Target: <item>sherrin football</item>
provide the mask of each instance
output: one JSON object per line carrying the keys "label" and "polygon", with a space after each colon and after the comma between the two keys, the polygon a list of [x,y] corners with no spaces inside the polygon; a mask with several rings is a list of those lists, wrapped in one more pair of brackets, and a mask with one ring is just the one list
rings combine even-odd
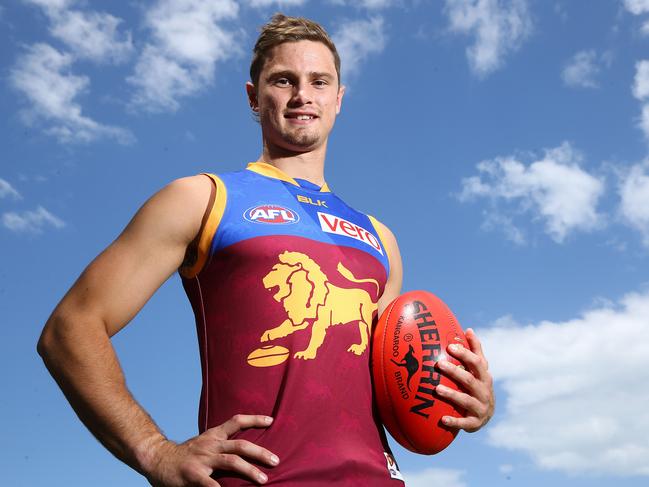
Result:
{"label": "sherrin football", "polygon": [[447,360],[459,366],[458,361],[446,353],[448,344],[456,343],[468,348],[465,336],[454,315],[442,300],[430,292],[420,290],[404,293],[389,304],[380,317],[373,334],[372,351],[372,375],[376,402],[382,422],[397,442],[413,452],[430,455],[440,452],[450,444],[457,434],[457,430],[446,428],[441,422],[441,418],[446,415],[458,417],[464,416],[463,412],[444,400],[435,393],[436,386],[440,384],[460,391],[459,386],[452,380],[442,375],[435,365],[438,360]]}

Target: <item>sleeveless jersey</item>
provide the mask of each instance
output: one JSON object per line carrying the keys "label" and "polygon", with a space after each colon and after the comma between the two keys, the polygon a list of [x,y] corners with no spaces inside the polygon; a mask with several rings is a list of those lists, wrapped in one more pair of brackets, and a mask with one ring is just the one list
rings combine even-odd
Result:
{"label": "sleeveless jersey", "polygon": [[[404,486],[372,404],[372,389],[369,365],[371,329],[389,272],[389,259],[373,218],[352,209],[326,187],[294,179],[268,163],[252,163],[244,170],[211,177],[216,187],[213,205],[204,222],[194,266],[182,269],[183,284],[196,316],[203,380],[199,412],[199,431],[222,424],[235,414],[262,414],[274,417],[271,427],[241,431],[232,437],[249,440],[279,455],[281,463],[275,467],[258,466],[269,475],[268,485],[309,487],[334,483],[340,486]],[[214,478],[224,487],[257,485],[231,472],[215,472]]]}

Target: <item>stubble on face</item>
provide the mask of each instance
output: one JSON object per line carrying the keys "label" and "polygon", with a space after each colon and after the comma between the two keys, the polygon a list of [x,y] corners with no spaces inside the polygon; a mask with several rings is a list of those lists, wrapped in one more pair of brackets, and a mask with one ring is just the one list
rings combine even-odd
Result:
{"label": "stubble on face", "polygon": [[298,147],[307,150],[318,144],[321,137],[317,129],[309,129],[305,128],[292,131],[282,131],[280,134],[284,142],[292,146]]}
{"label": "stubble on face", "polygon": [[[279,109],[279,107],[274,107],[274,109],[262,111],[260,122],[264,135],[267,140],[273,140],[275,136],[279,136],[284,145],[289,146],[306,151],[317,145],[320,140],[320,132],[314,127],[300,127],[282,126],[282,122],[284,118],[284,110]],[[295,109],[301,108],[301,106],[296,106]]]}
{"label": "stubble on face", "polygon": [[[313,150],[325,144],[337,113],[339,86],[332,53],[321,43],[309,41],[300,41],[293,43],[287,43],[276,46],[261,73],[262,82],[258,93],[260,106],[260,121],[265,140],[270,144],[289,151],[304,152]],[[287,113],[303,111],[315,115],[313,122],[302,125],[287,117]],[[283,73],[278,77],[290,78],[291,87],[279,87],[276,83],[275,72]],[[324,87],[316,87],[320,81],[314,77],[312,73],[325,73],[329,83]],[[297,90],[296,85],[301,85],[302,90]],[[296,90],[302,92],[296,95]]]}

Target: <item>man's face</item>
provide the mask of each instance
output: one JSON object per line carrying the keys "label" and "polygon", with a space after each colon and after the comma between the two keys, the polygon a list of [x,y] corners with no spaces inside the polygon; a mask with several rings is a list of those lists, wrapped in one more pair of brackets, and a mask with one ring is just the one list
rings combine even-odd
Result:
{"label": "man's face", "polygon": [[319,148],[325,143],[340,109],[344,88],[339,86],[333,55],[325,45],[319,42],[305,40],[296,42],[287,42],[274,47],[264,65],[256,89],[250,82],[247,87],[251,107],[258,113],[264,139],[267,145],[293,152],[306,152]]}

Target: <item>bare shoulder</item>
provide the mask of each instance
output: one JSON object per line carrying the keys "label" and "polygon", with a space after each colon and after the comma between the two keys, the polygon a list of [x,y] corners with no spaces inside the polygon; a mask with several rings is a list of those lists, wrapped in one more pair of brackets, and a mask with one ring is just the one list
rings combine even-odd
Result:
{"label": "bare shoulder", "polygon": [[[386,246],[391,266],[392,266],[398,263],[400,266],[400,257],[398,245],[396,237],[392,231],[383,223],[375,218],[374,220],[376,224],[377,228],[384,245]],[[398,262],[394,262],[392,261],[398,259]]]}
{"label": "bare shoulder", "polygon": [[387,240],[396,244],[396,238],[394,234],[385,224],[380,221],[375,219],[378,227],[379,232],[381,232],[383,237]]}
{"label": "bare shoulder", "polygon": [[105,326],[110,337],[128,323],[161,284],[178,269],[182,262],[188,245],[199,231],[203,215],[209,202],[212,182],[206,176],[193,176],[174,180],[150,197],[141,207],[118,237],[99,255],[90,263],[58,306],[53,315],[93,317]]}
{"label": "bare shoulder", "polygon": [[189,243],[199,231],[203,215],[208,204],[212,188],[212,182],[204,174],[180,178],[172,181],[151,197],[146,202],[138,212],[129,226],[138,226],[142,224],[147,227],[154,225],[160,230],[165,232],[168,237]]}
{"label": "bare shoulder", "polygon": [[167,184],[161,191],[166,191],[173,193],[177,196],[182,196],[185,198],[192,198],[199,201],[210,195],[212,183],[210,178],[202,174],[197,175],[183,177],[176,179]]}
{"label": "bare shoulder", "polygon": [[376,228],[387,251],[390,268],[390,272],[382,295],[378,302],[378,311],[380,315],[390,302],[398,296],[401,292],[403,276],[402,262],[400,253],[396,238],[393,232],[384,224],[374,218],[376,224]]}

